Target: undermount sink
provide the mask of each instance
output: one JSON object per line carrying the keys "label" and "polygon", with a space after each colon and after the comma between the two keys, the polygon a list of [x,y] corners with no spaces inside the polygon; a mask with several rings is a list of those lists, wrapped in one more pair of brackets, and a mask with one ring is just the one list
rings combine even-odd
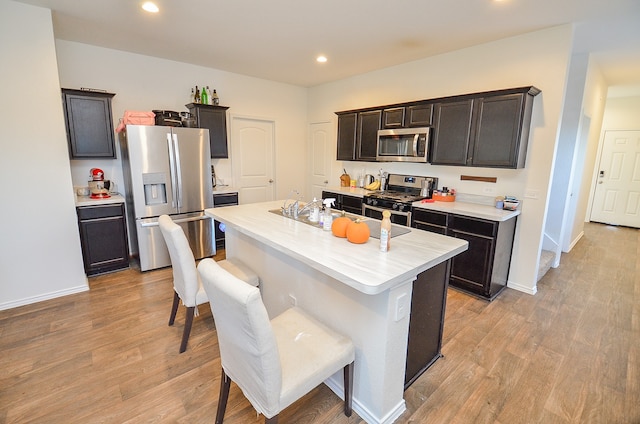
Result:
{"label": "undermount sink", "polygon": [[[314,222],[309,220],[309,216],[308,212],[303,213],[296,218],[292,216],[284,214],[282,209],[273,209],[268,211],[277,215],[279,215],[289,219],[304,223],[318,228],[322,228],[322,225],[318,222]],[[332,212],[333,220],[341,216],[342,216],[342,212]],[[360,218],[360,216],[348,213],[344,214],[352,219]]]}
{"label": "undermount sink", "polygon": [[[373,218],[366,218],[360,215],[358,215],[341,211],[342,212],[333,212],[332,215],[333,219],[343,216],[348,217],[353,220],[360,218],[365,220],[364,221],[370,229],[370,236],[373,238],[379,239],[380,235],[380,221]],[[284,214],[282,208],[276,209],[269,210],[269,212],[299,222],[318,228],[322,228],[321,224],[317,222],[313,222],[309,220],[309,216],[306,212],[296,218],[292,216]],[[391,238],[411,232],[411,228],[395,224],[392,224]]]}

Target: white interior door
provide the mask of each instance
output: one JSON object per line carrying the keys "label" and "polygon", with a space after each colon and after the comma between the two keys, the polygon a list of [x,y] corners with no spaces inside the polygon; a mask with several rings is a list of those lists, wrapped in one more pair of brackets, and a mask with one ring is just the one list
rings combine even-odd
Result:
{"label": "white interior door", "polygon": [[330,171],[330,163],[332,143],[333,127],[330,122],[321,122],[317,123],[311,123],[309,127],[309,158],[310,188],[311,198],[321,199],[323,190],[327,187]]}
{"label": "white interior door", "polygon": [[590,220],[605,223],[640,228],[640,131],[606,131],[605,134]]}
{"label": "white interior door", "polygon": [[274,172],[275,167],[274,160],[274,139],[275,125],[273,121],[239,117],[232,117],[231,133],[232,169],[234,184],[238,190],[240,204],[260,202],[274,200],[275,191]]}

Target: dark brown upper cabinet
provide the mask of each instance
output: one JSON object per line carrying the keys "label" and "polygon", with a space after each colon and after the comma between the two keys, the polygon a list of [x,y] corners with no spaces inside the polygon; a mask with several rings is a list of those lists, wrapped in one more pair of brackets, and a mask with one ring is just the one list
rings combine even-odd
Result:
{"label": "dark brown upper cabinet", "polygon": [[207,105],[191,103],[186,105],[188,109],[196,118],[197,124],[199,128],[205,128],[209,130],[210,144],[210,150],[211,158],[228,158],[227,128],[226,121],[226,111],[229,107],[214,105]]}
{"label": "dark brown upper cabinet", "polygon": [[344,112],[338,113],[338,129],[337,152],[337,160],[360,161],[376,161],[377,141],[377,131],[380,129],[382,116],[382,109],[355,112]]}
{"label": "dark brown upper cabinet", "polygon": [[356,141],[356,160],[363,161],[376,161],[377,153],[377,133],[381,126],[382,110],[374,110],[372,111],[362,112],[358,114],[358,127]]}
{"label": "dark brown upper cabinet", "polygon": [[430,126],[432,123],[432,117],[433,103],[418,103],[404,106],[391,107],[383,109],[382,122],[382,128],[387,129]]}
{"label": "dark brown upper cabinet", "polygon": [[432,141],[431,163],[435,165],[449,165],[502,168],[523,168],[525,164],[533,99],[540,91],[534,87],[524,87],[516,89],[496,91],[467,96],[460,96],[450,99],[443,99],[435,105],[434,116],[434,135]]}
{"label": "dark brown upper cabinet", "polygon": [[342,160],[351,161],[355,160],[356,132],[358,113],[355,112],[338,113],[338,126],[337,149],[337,160]]}
{"label": "dark brown upper cabinet", "polygon": [[376,161],[377,129],[384,128],[433,127],[429,162],[434,165],[444,165],[507,168],[523,168],[525,163],[534,96],[541,92],[535,86],[523,87],[416,101],[378,107],[338,112],[338,141],[337,160],[353,160]]}
{"label": "dark brown upper cabinet", "polygon": [[443,101],[435,105],[434,122],[434,132],[432,140],[432,146],[431,163],[441,165],[466,165],[467,163],[469,142],[471,135],[473,100],[470,99],[455,101]]}
{"label": "dark brown upper cabinet", "polygon": [[114,139],[114,130],[112,114],[111,101],[115,94],[101,91],[69,89],[62,88],[62,95],[70,157],[73,159],[116,158]]}

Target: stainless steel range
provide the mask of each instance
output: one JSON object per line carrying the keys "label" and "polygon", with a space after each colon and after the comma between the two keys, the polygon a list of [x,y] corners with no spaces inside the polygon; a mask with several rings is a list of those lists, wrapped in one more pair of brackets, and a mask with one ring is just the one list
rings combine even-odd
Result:
{"label": "stainless steel range", "polygon": [[391,221],[396,224],[410,226],[411,224],[411,203],[427,198],[431,198],[433,191],[437,189],[438,178],[434,177],[416,176],[394,174],[390,174],[387,181],[387,187],[382,190],[369,193],[363,197],[362,214],[365,216],[377,219],[382,219],[382,212],[388,209],[391,213]]}

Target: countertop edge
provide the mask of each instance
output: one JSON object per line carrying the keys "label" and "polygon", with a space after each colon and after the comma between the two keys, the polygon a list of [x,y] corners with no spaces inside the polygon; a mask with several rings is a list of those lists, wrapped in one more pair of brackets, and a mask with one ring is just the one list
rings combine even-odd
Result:
{"label": "countertop edge", "polygon": [[412,207],[420,209],[430,210],[483,219],[499,222],[507,221],[519,215],[522,212],[518,209],[514,211],[508,210],[498,209],[492,206],[483,205],[465,202],[438,202],[422,203],[422,201],[412,203]]}
{"label": "countertop edge", "polygon": [[93,199],[88,196],[75,196],[75,207],[92,206],[98,206],[102,205],[124,203],[125,199],[122,195],[114,193],[115,194],[111,194],[111,197],[104,199]]}

